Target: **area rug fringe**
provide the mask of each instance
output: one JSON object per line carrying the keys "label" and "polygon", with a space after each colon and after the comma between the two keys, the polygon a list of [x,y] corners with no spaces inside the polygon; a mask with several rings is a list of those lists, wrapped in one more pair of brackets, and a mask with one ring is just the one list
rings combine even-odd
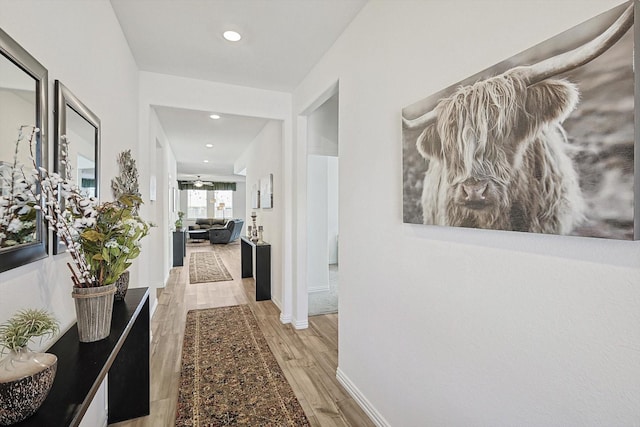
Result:
{"label": "area rug fringe", "polygon": [[175,427],[222,426],[232,425],[305,427],[310,424],[259,328],[257,321],[248,305],[188,311],[182,355],[182,365]]}
{"label": "area rug fringe", "polygon": [[206,252],[191,252],[189,260],[189,281],[191,284],[198,283],[224,281],[234,280],[228,271],[219,255],[215,252],[208,251]]}

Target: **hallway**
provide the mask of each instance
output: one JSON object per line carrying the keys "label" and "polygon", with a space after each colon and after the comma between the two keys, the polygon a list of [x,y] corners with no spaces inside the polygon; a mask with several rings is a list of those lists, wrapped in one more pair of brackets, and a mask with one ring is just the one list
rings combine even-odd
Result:
{"label": "hallway", "polygon": [[[151,322],[152,335],[151,354],[151,416],[111,425],[119,427],[143,427],[170,426],[174,424],[180,375],[182,343],[186,314],[188,310],[244,304],[249,304],[258,321],[271,349],[300,402],[312,426],[374,426],[370,420],[336,380],[338,333],[338,314],[315,316],[309,319],[309,329],[297,331],[289,325],[282,325],[279,320],[279,310],[271,301],[255,302],[253,279],[240,279],[240,245],[238,241],[227,245],[211,245],[207,242],[199,243],[188,243],[184,267],[173,268],[167,285],[159,296],[158,305]],[[223,282],[188,284],[188,263],[190,253],[196,251],[211,251],[215,248],[235,280]]]}

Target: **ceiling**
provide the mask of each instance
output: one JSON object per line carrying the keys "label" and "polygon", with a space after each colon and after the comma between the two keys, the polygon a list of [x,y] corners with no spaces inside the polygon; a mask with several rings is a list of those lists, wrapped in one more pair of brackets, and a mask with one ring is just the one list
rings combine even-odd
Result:
{"label": "ceiling", "polygon": [[[209,117],[212,112],[155,106],[155,110],[167,137],[173,147],[178,165],[179,178],[195,180],[199,176],[207,181],[226,180],[233,174],[233,163],[245,150],[249,144],[262,129],[268,120],[266,119],[220,114],[220,119],[214,120]],[[207,148],[205,144],[212,144],[213,148]]]}
{"label": "ceiling", "polygon": [[[368,0],[110,0],[139,68],[146,71],[258,88],[290,92],[297,86],[335,41]],[[201,175],[204,180],[221,179],[223,175],[232,180],[233,163],[263,127],[267,120],[246,117],[222,115],[222,119],[215,121],[208,117],[211,112],[184,110],[176,108],[154,107],[178,162],[178,176]],[[222,38],[222,32],[229,29],[240,32],[244,38],[235,44]],[[213,150],[203,147],[208,142],[215,144]],[[202,162],[208,155],[211,161],[208,165]]]}

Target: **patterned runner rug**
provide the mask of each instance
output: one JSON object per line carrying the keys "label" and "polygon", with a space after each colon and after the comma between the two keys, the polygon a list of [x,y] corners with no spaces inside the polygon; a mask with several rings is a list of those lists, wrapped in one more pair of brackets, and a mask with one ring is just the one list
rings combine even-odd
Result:
{"label": "patterned runner rug", "polygon": [[214,252],[209,251],[207,252],[191,252],[189,260],[189,282],[193,284],[198,283],[222,281],[229,281],[233,279],[218,254]]}
{"label": "patterned runner rug", "polygon": [[259,328],[256,318],[247,305],[188,311],[182,355],[182,363],[176,423],[175,427],[227,426],[231,425],[304,427],[310,425],[301,407]]}

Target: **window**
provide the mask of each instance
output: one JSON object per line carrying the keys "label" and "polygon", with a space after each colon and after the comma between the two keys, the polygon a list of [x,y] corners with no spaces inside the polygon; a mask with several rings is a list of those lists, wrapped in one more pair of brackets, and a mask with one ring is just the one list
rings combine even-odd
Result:
{"label": "window", "polygon": [[216,218],[231,219],[233,216],[233,191],[229,190],[215,190],[214,193],[214,217]]}
{"label": "window", "polygon": [[232,219],[233,215],[233,190],[218,190],[214,191],[200,190],[187,190],[187,219],[210,218]]}
{"label": "window", "polygon": [[207,218],[207,190],[187,190],[187,218],[191,219],[202,218]]}

